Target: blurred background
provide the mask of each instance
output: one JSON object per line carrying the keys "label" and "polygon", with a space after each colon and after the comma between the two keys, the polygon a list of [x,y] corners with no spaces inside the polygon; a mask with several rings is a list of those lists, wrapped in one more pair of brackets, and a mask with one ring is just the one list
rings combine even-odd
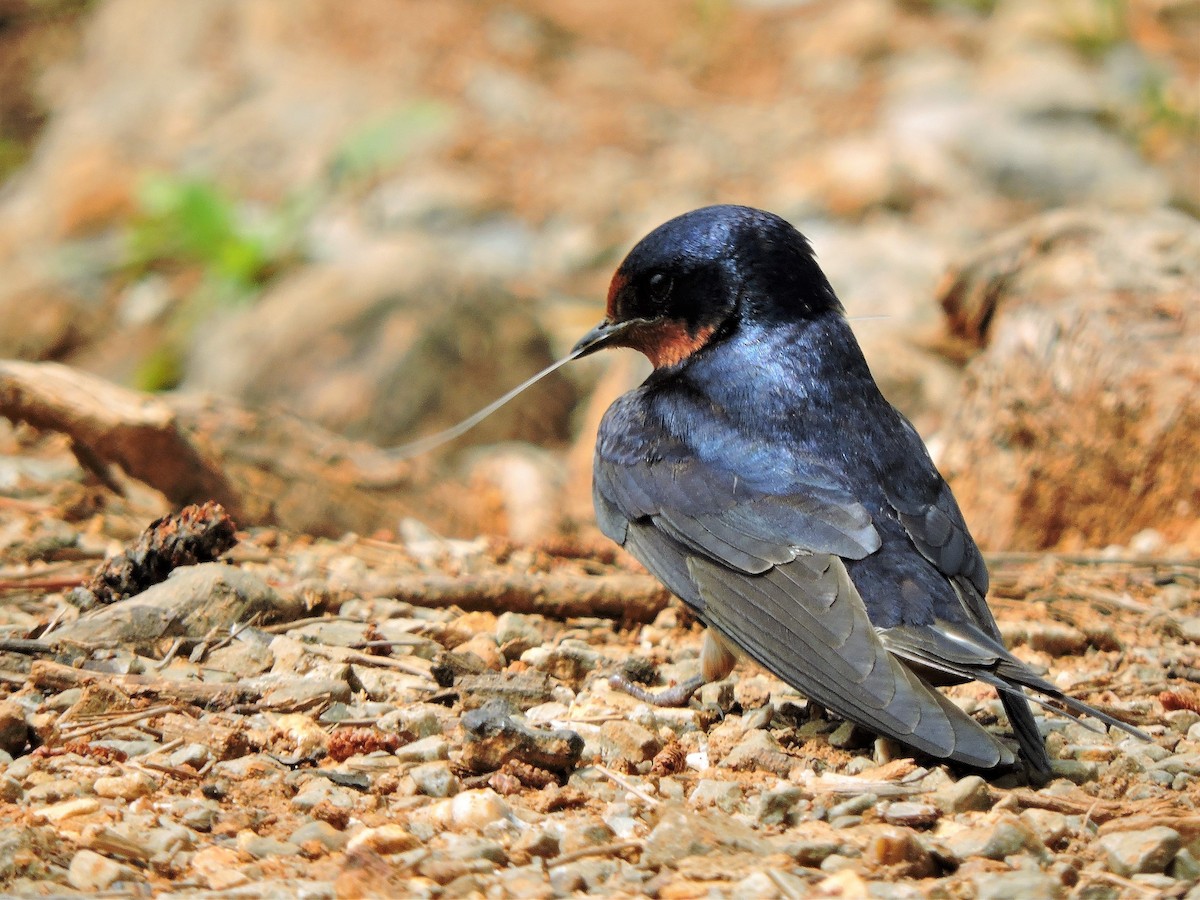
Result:
{"label": "blurred background", "polygon": [[[746,203],[779,212],[806,233],[845,305],[886,394],[913,419],[952,478],[984,543],[994,547],[1109,546],[1163,553],[1200,549],[1195,349],[1200,205],[1200,2],[1196,0],[538,0],[191,0],[0,0],[0,357],[60,361],[143,391],[212,392],[237,407],[284,410],[377,446],[396,445],[452,423],[566,351],[601,315],[609,274],[638,237],[671,216],[711,202]],[[523,540],[590,527],[589,470],[593,429],[606,404],[645,375],[645,362],[631,352],[573,364],[441,455],[437,494],[412,509],[420,519],[457,533],[500,532]],[[1104,425],[1063,415],[1095,404],[1065,377],[1016,385],[1006,371],[1102,371],[1113,355],[1126,359],[1088,391],[1115,399]],[[1042,319],[995,318],[997,299],[1016,284],[1020,303],[1041,308]],[[1082,498],[1057,485],[1077,481],[1081,465],[1097,473]],[[1022,283],[1018,276],[1032,253],[1046,263]],[[1002,472],[975,468],[980,457],[1001,459]],[[1086,344],[1094,356],[1053,356]],[[1106,297],[1098,319],[1082,305]],[[1082,431],[1098,446],[1074,446]]]}

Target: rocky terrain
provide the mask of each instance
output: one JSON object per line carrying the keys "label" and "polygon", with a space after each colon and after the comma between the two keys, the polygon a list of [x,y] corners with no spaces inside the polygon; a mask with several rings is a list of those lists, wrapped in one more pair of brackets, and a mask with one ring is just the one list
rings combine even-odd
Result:
{"label": "rocky terrain", "polygon": [[[0,892],[13,895],[414,897],[1200,897],[1200,359],[1200,56],[1200,5],[1193,0],[705,0],[701,2],[214,0],[163,8],[150,0],[0,0],[0,817]],[[633,354],[576,363],[439,453],[405,460],[383,450],[454,422],[563,353],[599,317],[610,271],[636,239],[669,216],[709,202],[743,202],[781,212],[810,237],[887,395],[913,419],[957,493],[992,568],[991,602],[1009,645],[1068,692],[1149,733],[1150,744],[1044,713],[1055,778],[1048,785],[948,769],[846,726],[748,663],[680,709],[655,709],[609,686],[614,673],[657,687],[685,680],[697,669],[701,631],[655,581],[596,532],[590,508],[589,463],[598,415],[647,370]],[[992,690],[969,685],[946,691],[987,728],[1008,727]]]}

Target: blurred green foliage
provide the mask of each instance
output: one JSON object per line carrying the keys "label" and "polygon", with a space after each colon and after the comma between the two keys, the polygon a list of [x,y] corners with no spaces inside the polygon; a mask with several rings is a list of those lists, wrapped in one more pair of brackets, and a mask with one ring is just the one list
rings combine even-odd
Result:
{"label": "blurred green foliage", "polygon": [[136,273],[163,266],[193,265],[200,267],[209,286],[218,288],[226,297],[245,297],[261,285],[288,249],[284,230],[268,216],[264,221],[255,222],[223,191],[213,183],[197,179],[180,179],[169,176],[152,176],[144,181],[139,192],[139,209],[133,220],[128,238],[127,263]]}
{"label": "blurred green foliage", "polygon": [[418,100],[403,106],[366,124],[346,139],[332,161],[330,168],[331,181],[369,179],[393,167],[413,152],[418,146],[441,136],[448,130],[453,118],[452,110],[446,104],[433,100]]}
{"label": "blurred green foliage", "polygon": [[426,99],[404,105],[352,132],[334,155],[323,180],[299,190],[276,207],[256,207],[234,196],[209,179],[161,174],[145,178],[138,193],[138,207],[127,232],[124,266],[131,280],[156,272],[167,274],[197,273],[196,287],[173,303],[163,342],[145,356],[134,375],[135,385],[144,390],[165,390],[178,385],[184,373],[184,356],[194,330],[220,308],[254,301],[271,278],[304,258],[304,233],[313,213],[333,192],[347,183],[368,182],[397,166],[418,147],[445,134],[452,121],[452,111],[444,104]]}
{"label": "blurred green foliage", "polygon": [[30,151],[24,142],[0,135],[0,184],[4,181],[8,175],[14,172],[22,166],[28,157]]}
{"label": "blurred green foliage", "polygon": [[1083,3],[1063,4],[1060,11],[1059,39],[1088,61],[1099,61],[1118,45],[1130,40],[1126,6],[1124,0],[1089,0]]}
{"label": "blurred green foliage", "polygon": [[176,386],[183,375],[183,355],[193,329],[215,308],[253,301],[270,277],[300,258],[301,231],[308,216],[300,203],[288,202],[277,209],[255,212],[209,180],[156,174],[145,179],[138,193],[138,209],[128,229],[125,252],[125,269],[134,279],[155,271],[175,274],[192,270],[198,274],[197,285],[172,308],[164,342],[147,354],[134,375],[135,385],[144,390],[162,390]]}

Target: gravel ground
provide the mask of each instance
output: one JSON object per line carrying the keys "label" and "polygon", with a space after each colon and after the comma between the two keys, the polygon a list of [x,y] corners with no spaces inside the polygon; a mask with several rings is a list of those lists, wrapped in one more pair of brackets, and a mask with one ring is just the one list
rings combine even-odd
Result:
{"label": "gravel ground", "polygon": [[[1200,869],[1200,598],[1196,563],[1132,558],[993,557],[993,603],[1009,643],[1073,694],[1147,730],[1153,743],[1097,732],[1052,715],[1043,720],[1057,778],[1037,790],[1010,776],[987,779],[906,757],[902,749],[823,716],[787,687],[748,664],[703,691],[688,709],[654,709],[608,686],[616,671],[660,685],[694,673],[701,632],[632,565],[586,537],[537,547],[441,539],[411,522],[396,536],[320,541],[264,530],[247,534],[218,562],[187,565],[145,592],[80,615],[78,591],[103,557],[130,546],[148,521],[134,500],[106,499],[53,472],[68,465],[52,443],[5,462],[44,473],[1,497],[0,625],[2,629],[0,725],[0,890],[19,895],[79,893],[304,896],[552,897],[578,894],[671,897],[1044,897],[1192,896]],[[569,615],[574,597],[609,585],[638,597],[625,621]],[[989,690],[965,685],[950,692],[980,722],[1003,731],[1002,708]],[[480,586],[455,597],[474,611],[442,606],[447,584]]]}

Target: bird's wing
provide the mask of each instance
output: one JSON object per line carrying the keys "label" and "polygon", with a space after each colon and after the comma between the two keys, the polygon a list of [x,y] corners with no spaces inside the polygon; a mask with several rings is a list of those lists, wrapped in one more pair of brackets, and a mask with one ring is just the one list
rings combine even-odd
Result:
{"label": "bird's wing", "polygon": [[[936,618],[926,625],[908,625],[880,630],[880,639],[892,652],[908,660],[964,678],[976,679],[996,687],[1028,763],[1044,774],[1050,772],[1050,762],[1023,688],[1027,688],[1059,701],[1075,714],[1089,715],[1143,738],[1142,732],[1067,695],[1016,658],[1002,644],[999,628],[985,598],[989,586],[986,566],[947,483],[938,477],[908,479],[886,491],[888,502],[915,548],[949,581],[968,620]],[[932,464],[926,470],[932,475]]]}
{"label": "bird's wing", "polygon": [[861,559],[877,550],[881,542],[866,510],[831,470],[815,461],[790,459],[786,470],[774,469],[770,486],[757,481],[747,473],[761,470],[747,454],[725,453],[720,465],[662,441],[637,454],[616,443],[611,439],[598,442],[594,488],[599,523],[607,535],[623,545],[702,617],[760,664],[815,701],[876,732],[889,735],[939,758],[953,758],[984,769],[1012,763],[1013,753],[912,672],[883,645],[871,623],[861,596],[848,574],[842,558]]}
{"label": "bird's wing", "polygon": [[[1007,652],[1001,643],[999,628],[985,598],[989,587],[986,565],[967,527],[957,503],[950,490],[931,464],[922,468],[923,477],[901,479],[887,491],[887,499],[916,549],[951,583],[959,603],[972,624],[952,629],[946,621],[937,620],[931,625],[891,629],[881,633],[881,640],[897,655],[967,678],[976,678],[998,687],[998,692],[1027,763],[1044,777],[1050,773],[1050,761],[1026,695],[1018,685],[1042,680]],[[911,425],[907,425],[915,444],[925,448]],[[1015,673],[1029,678],[1011,678]]]}
{"label": "bird's wing", "polygon": [[[886,491],[887,499],[916,549],[941,573],[955,584],[960,601],[968,614],[978,625],[995,638],[999,638],[1000,633],[992,613],[985,600],[989,585],[986,565],[980,552],[969,532],[964,518],[947,484],[939,477],[931,462],[920,473],[926,477],[910,477]],[[914,430],[913,435],[918,446],[924,448]]]}

